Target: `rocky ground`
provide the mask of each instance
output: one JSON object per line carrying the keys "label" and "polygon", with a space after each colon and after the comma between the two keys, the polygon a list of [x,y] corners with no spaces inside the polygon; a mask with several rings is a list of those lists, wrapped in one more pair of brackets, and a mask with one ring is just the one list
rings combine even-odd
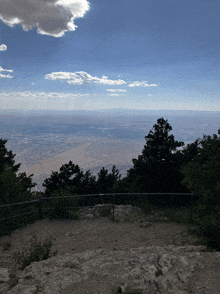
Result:
{"label": "rocky ground", "polygon": [[[46,219],[17,230],[9,236],[1,237],[0,242],[1,247],[0,256],[0,293],[5,294],[37,293],[50,294],[55,293],[68,294],[72,293],[93,294],[115,294],[120,288],[122,293],[135,291],[139,291],[145,294],[173,294],[186,294],[190,293],[197,294],[218,294],[220,287],[220,252],[202,252],[206,246],[195,246],[198,239],[187,234],[187,226],[167,222],[166,218],[155,214],[148,218],[137,208],[130,206],[117,206],[115,210],[115,217],[118,222],[113,222],[110,218],[100,217],[100,205],[93,209],[80,211],[80,220],[52,220]],[[42,242],[47,238],[53,240],[52,252],[57,251],[57,255],[43,261],[33,262],[23,270],[18,270],[12,257],[15,252],[29,248],[34,235]],[[10,250],[3,251],[3,243],[11,241]],[[162,223],[154,223],[155,218],[161,218]]]}

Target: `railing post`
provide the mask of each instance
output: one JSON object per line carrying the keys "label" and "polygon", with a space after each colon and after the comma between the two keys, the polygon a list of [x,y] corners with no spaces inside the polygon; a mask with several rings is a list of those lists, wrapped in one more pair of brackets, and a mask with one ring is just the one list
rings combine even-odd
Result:
{"label": "railing post", "polygon": [[192,194],[191,197],[190,203],[191,201],[190,206],[190,221],[192,224],[193,220],[193,216],[192,218],[193,210],[193,198],[192,200],[193,196]]}
{"label": "railing post", "polygon": [[39,212],[38,213],[40,221],[41,220],[43,219],[42,212],[42,200],[40,195],[39,198]]}
{"label": "railing post", "polygon": [[114,192],[113,194],[113,222],[114,220]]}

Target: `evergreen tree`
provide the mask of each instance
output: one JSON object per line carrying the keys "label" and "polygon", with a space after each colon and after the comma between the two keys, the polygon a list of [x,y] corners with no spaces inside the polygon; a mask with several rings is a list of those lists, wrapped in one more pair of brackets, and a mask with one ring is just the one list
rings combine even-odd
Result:
{"label": "evergreen tree", "polygon": [[21,164],[22,163],[20,163],[16,165],[15,166],[15,162],[14,158],[16,155],[15,153],[13,156],[12,151],[8,151],[5,145],[6,144],[8,140],[3,140],[1,137],[0,142],[0,174],[4,171],[6,166],[11,170],[14,172],[16,172],[18,171]]}
{"label": "evergreen tree", "polygon": [[[113,165],[111,173],[108,173],[108,169],[106,169],[103,167],[98,174],[98,177],[96,182],[97,190],[99,194],[109,193],[113,193],[118,192],[118,185],[120,181],[121,176],[118,169],[117,169],[115,165]],[[112,196],[103,196],[104,198],[103,202],[106,203],[111,203],[112,201]]]}
{"label": "evergreen tree", "polygon": [[108,191],[109,187],[108,179],[109,181],[108,173],[108,169],[106,169],[103,167],[98,174],[98,177],[96,182],[97,190],[99,194],[110,193],[108,192],[109,190]]}
{"label": "evergreen tree", "polygon": [[[220,192],[219,188],[220,182],[220,135],[219,137],[214,133],[213,137],[204,135],[202,140],[199,141],[198,154],[193,160],[184,165],[183,169],[181,171],[184,176],[185,176],[182,182],[185,185],[194,193],[201,196],[200,202],[203,201],[207,197],[204,195],[210,195],[212,198],[214,195],[218,198]],[[219,128],[218,134],[220,134],[220,130]],[[210,201],[209,204],[213,205]],[[211,200],[214,201],[214,199]]]}
{"label": "evergreen tree", "polygon": [[[181,172],[185,176],[182,182],[192,192],[200,196],[198,203],[197,210],[199,218],[198,223],[199,229],[201,234],[207,239],[208,245],[220,248],[220,136],[215,135],[214,133],[213,137],[204,135],[202,140],[198,141],[197,142],[199,146],[199,151],[196,157],[187,164],[184,167]],[[220,135],[220,128],[217,133]]]}
{"label": "evergreen tree", "polygon": [[27,177],[26,173],[19,173],[17,176],[16,171],[17,173],[21,164],[22,163],[16,164],[14,158],[16,154],[13,155],[12,151],[8,151],[5,145],[8,140],[0,139],[0,205],[12,203],[21,202],[27,201],[32,199],[32,195],[31,190],[32,187],[36,186],[36,183],[32,183],[32,178],[33,174]]}
{"label": "evergreen tree", "polygon": [[45,179],[43,184],[41,185],[46,188],[45,192],[45,196],[48,197],[52,195],[52,193],[61,189],[68,189],[73,195],[78,193],[81,187],[80,186],[81,179],[83,178],[83,173],[79,167],[79,166],[72,163],[72,161],[68,161],[70,162],[61,166],[59,174],[58,172],[56,172],[52,171],[50,178]]}
{"label": "evergreen tree", "polygon": [[96,180],[95,176],[92,176],[90,170],[87,170],[82,179],[81,184],[82,189],[80,193],[81,194],[96,194],[98,193],[96,185]]}
{"label": "evergreen tree", "polygon": [[119,180],[120,180],[121,176],[118,169],[117,169],[115,165],[113,165],[111,173],[108,173],[108,169],[106,169],[103,167],[98,174],[97,182],[96,182],[98,193],[113,193],[118,191],[115,191],[115,187]]}
{"label": "evergreen tree", "polygon": [[181,187],[181,181],[182,177],[179,171],[181,162],[177,159],[179,158],[177,151],[177,148],[183,146],[185,142],[179,142],[174,140],[174,136],[168,134],[172,129],[168,122],[161,117],[153,127],[155,129],[149,132],[149,134],[145,137],[146,141],[142,154],[138,156],[138,159],[133,159],[133,167],[128,172],[128,182],[130,183],[131,187],[134,192],[168,193],[180,192],[184,189]]}
{"label": "evergreen tree", "polygon": [[[78,165],[73,164],[70,160],[69,163],[61,166],[59,173],[53,171],[51,176],[44,180],[43,186],[46,187],[45,196],[48,197],[69,196],[89,194],[94,194],[98,193],[96,185],[96,181],[95,176],[92,176],[89,170],[84,174],[82,170],[80,169]],[[92,199],[89,197],[80,197],[76,199],[83,201],[84,205],[89,205],[92,203]]]}

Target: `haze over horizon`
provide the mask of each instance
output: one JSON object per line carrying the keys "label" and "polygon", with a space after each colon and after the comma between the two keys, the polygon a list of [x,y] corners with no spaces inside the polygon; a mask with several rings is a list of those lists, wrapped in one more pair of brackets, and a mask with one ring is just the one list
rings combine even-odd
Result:
{"label": "haze over horizon", "polygon": [[0,0],[0,109],[11,110],[99,110],[120,108],[146,110],[175,110],[220,111],[220,68],[219,64],[220,50],[220,32],[219,28],[220,10],[220,2],[216,0],[210,1],[203,0],[185,1],[163,0],[151,1],[137,0],[133,1],[79,0]]}

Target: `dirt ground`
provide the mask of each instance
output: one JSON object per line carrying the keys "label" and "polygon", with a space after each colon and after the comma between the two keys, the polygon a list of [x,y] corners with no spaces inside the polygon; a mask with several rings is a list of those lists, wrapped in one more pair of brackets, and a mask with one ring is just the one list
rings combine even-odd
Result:
{"label": "dirt ground", "polygon": [[[11,274],[18,276],[20,272],[16,267],[16,263],[13,259],[13,254],[19,251],[21,252],[31,247],[34,234],[42,244],[47,239],[52,240],[51,252],[58,251],[56,255],[62,255],[68,253],[79,253],[88,250],[95,250],[102,249],[126,251],[132,248],[137,248],[142,246],[193,245],[198,245],[199,240],[195,237],[187,234],[187,226],[175,224],[170,222],[158,223],[152,223],[147,221],[146,216],[138,214],[132,213],[125,217],[116,217],[120,222],[114,222],[108,218],[98,217],[94,219],[89,219],[85,218],[85,214],[80,213],[81,220],[53,220],[45,219],[16,230],[9,236],[0,237],[0,267],[5,267],[9,268]],[[196,269],[195,274],[189,281],[191,290],[193,294],[215,294],[219,293],[220,285],[220,258],[216,259],[212,253],[206,253],[206,255],[200,262],[206,264],[203,269]],[[10,249],[6,250],[2,249],[7,242],[11,243]]]}

